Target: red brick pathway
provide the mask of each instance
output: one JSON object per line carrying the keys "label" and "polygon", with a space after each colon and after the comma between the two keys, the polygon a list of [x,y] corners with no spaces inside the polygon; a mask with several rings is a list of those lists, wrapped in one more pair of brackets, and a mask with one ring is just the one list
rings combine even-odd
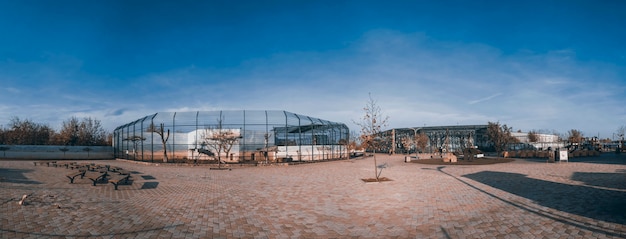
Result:
{"label": "red brick pathway", "polygon": [[[0,161],[0,238],[45,238],[86,237],[109,238],[486,238],[626,238],[626,157],[617,158],[613,155],[604,155],[598,158],[557,164],[528,160],[517,160],[513,163],[476,166],[440,166],[403,163],[402,156],[381,156],[377,160],[390,166],[381,173],[394,181],[379,183],[364,183],[360,179],[374,176],[372,159],[351,160],[287,166],[235,167],[231,170],[210,170],[206,167],[147,165],[123,161],[93,161],[100,164],[108,164],[134,171],[132,185],[120,185],[116,192],[112,184],[99,184],[94,187],[88,179],[78,179],[71,185],[65,175],[69,169],[33,165],[32,161]],[[30,195],[23,206],[17,204],[24,194]]]}

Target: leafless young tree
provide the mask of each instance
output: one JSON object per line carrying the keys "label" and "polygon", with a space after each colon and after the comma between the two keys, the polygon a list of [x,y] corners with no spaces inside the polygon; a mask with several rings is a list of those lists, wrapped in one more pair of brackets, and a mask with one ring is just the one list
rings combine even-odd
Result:
{"label": "leafless young tree", "polygon": [[616,131],[616,135],[621,138],[622,137],[626,136],[626,125],[622,125],[624,126],[620,126]]}
{"label": "leafless young tree", "polygon": [[[378,166],[375,152],[380,149],[383,141],[385,140],[382,135],[383,128],[387,126],[389,116],[383,116],[380,108],[376,102],[372,97],[370,92],[368,101],[363,109],[364,115],[360,122],[354,121],[355,124],[361,127],[361,140],[364,147],[373,151],[374,155],[374,161],[375,177],[378,182],[380,175],[384,166]],[[380,168],[380,173],[379,173],[378,169]]]}
{"label": "leafless young tree", "polygon": [[170,134],[170,130],[165,131],[164,127],[165,128],[163,123],[162,122],[159,126],[155,126],[152,122],[147,129],[147,132],[150,132],[155,133],[159,135],[162,143],[163,151],[163,162],[168,162],[167,146],[167,142],[169,138]]}
{"label": "leafless young tree", "polygon": [[232,148],[241,138],[241,133],[231,129],[224,129],[222,123],[224,118],[219,118],[216,127],[206,127],[202,135],[203,141],[207,146],[214,150],[216,155],[217,155],[218,165],[220,168],[222,162],[221,158],[222,152],[228,157]]}
{"label": "leafless young tree", "polygon": [[616,134],[615,134],[618,138],[619,141],[623,141],[625,136],[626,136],[626,125],[622,125],[624,126],[620,126],[616,131]]}
{"label": "leafless young tree", "polygon": [[129,136],[129,137],[122,140],[126,141],[131,141],[133,144],[133,159],[136,159],[137,157],[137,144],[141,141],[147,140],[145,139],[147,138],[135,135],[133,136]]}
{"label": "leafless young tree", "polygon": [[410,149],[415,145],[414,140],[414,138],[409,136],[406,136],[401,138],[401,143],[404,149],[404,153],[408,154],[410,153]]}
{"label": "leafless young tree", "polygon": [[411,148],[415,148],[415,152],[416,158],[420,151],[423,151],[426,147],[428,143],[429,139],[427,135],[423,133],[420,133],[413,135],[413,137],[408,136],[401,138],[401,142],[403,146],[406,150],[410,150]]}

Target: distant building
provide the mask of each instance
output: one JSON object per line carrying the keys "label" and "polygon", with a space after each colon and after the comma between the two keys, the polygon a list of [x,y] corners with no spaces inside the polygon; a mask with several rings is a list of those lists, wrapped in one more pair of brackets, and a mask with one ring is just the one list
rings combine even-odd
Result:
{"label": "distant building", "polygon": [[525,149],[534,150],[544,150],[560,148],[566,146],[560,139],[558,135],[536,133],[537,139],[533,143],[529,138],[529,132],[512,132],[511,135],[519,140],[519,143],[510,145],[511,150],[527,150]]}
{"label": "distant building", "polygon": [[402,139],[406,137],[414,137],[415,134],[425,133],[429,139],[428,145],[424,151],[428,153],[439,152],[452,152],[459,151],[468,146],[476,147],[482,150],[488,150],[492,147],[487,136],[487,131],[488,125],[457,125],[455,126],[433,126],[423,127],[401,128],[397,128],[385,131],[382,134],[390,137],[389,144],[381,150],[384,152],[390,153],[412,153],[418,149],[412,148],[405,148],[402,144]]}
{"label": "distant building", "polygon": [[[389,143],[383,148],[381,152],[404,153],[411,153],[415,152],[416,148],[405,148],[402,144],[402,139],[406,137],[414,137],[415,134],[425,133],[429,139],[428,145],[424,151],[427,153],[440,152],[458,152],[468,147],[473,147],[483,151],[494,151],[493,147],[488,137],[487,133],[488,125],[456,125],[454,126],[433,126],[425,127],[397,128],[385,131],[382,134],[390,138]],[[543,150],[565,147],[564,143],[560,142],[559,136],[548,134],[537,134],[537,141],[531,143],[528,137],[528,133],[523,133],[515,132],[510,134],[519,140],[520,143],[509,145],[510,150],[520,150],[524,149]]]}

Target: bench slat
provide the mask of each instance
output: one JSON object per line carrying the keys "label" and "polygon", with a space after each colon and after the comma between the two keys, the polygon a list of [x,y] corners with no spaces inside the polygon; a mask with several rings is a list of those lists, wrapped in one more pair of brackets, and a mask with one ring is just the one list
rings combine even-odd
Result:
{"label": "bench slat", "polygon": [[130,175],[117,175],[119,176],[115,176],[108,180],[108,182],[114,185],[115,190],[118,190],[118,185],[122,183],[127,183],[129,178],[130,178]]}
{"label": "bench slat", "polygon": [[85,174],[85,171],[80,171],[78,172],[74,172],[66,175],[66,178],[67,176],[70,180],[70,183],[73,183],[75,178],[78,176],[82,176],[80,177],[83,178]]}

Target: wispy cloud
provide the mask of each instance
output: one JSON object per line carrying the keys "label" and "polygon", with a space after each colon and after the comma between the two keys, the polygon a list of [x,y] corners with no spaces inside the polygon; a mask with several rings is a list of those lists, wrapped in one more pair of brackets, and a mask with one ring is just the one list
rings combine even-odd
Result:
{"label": "wispy cloud", "polygon": [[[619,74],[610,74],[618,70],[611,67],[578,62],[568,54],[503,54],[497,48],[482,44],[440,41],[421,34],[407,34],[393,31],[377,30],[368,33],[344,49],[322,52],[290,52],[250,60],[236,67],[215,69],[190,66],[124,79],[107,88],[83,84],[78,88],[70,88],[71,84],[53,84],[57,80],[75,82],[102,82],[105,77],[91,75],[76,68],[76,64],[46,67],[46,80],[38,80],[40,73],[31,74],[32,67],[8,71],[14,80],[25,74],[31,82],[26,86],[14,81],[4,90],[16,93],[35,92],[50,92],[16,101],[6,94],[0,95],[1,102],[16,102],[9,108],[0,108],[1,114],[11,116],[30,116],[43,119],[57,118],[59,123],[79,110],[101,120],[110,129],[155,112],[227,109],[280,109],[346,123],[355,130],[351,122],[360,118],[369,91],[377,99],[384,112],[390,116],[390,127],[410,127],[428,125],[482,124],[488,121],[500,121],[519,129],[554,129],[564,132],[572,127],[609,132],[624,122],[626,113],[620,103],[624,101],[623,89],[616,88],[614,82],[619,81]],[[616,119],[603,119],[601,124],[590,123],[607,112],[617,115]],[[581,97],[602,97],[602,105]],[[599,83],[588,83],[598,74],[604,76]],[[0,70],[10,67],[0,62]]]}
{"label": "wispy cloud", "polygon": [[503,94],[500,93],[498,93],[487,97],[476,100],[473,100],[467,103],[471,105],[479,103],[490,100]]}
{"label": "wispy cloud", "polygon": [[5,91],[9,93],[15,94],[19,94],[21,91],[19,89],[12,87],[4,87],[6,88],[1,88]]}
{"label": "wispy cloud", "polygon": [[105,114],[104,116],[119,116],[124,114],[124,112],[128,109],[122,108],[118,109],[112,111]]}

